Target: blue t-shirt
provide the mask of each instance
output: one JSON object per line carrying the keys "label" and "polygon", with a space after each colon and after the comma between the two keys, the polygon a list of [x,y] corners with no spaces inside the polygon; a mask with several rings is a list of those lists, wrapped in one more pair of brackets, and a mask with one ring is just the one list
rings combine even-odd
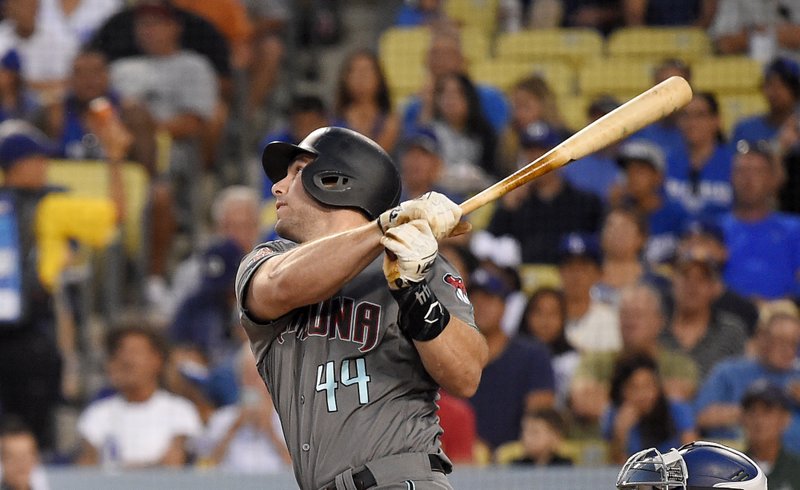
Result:
{"label": "blue t-shirt", "polygon": [[559,170],[564,178],[576,188],[593,194],[597,196],[605,202],[607,202],[611,186],[621,178],[622,172],[614,159],[599,153],[594,153],[563,167]]}
{"label": "blue t-shirt", "polygon": [[[749,387],[757,382],[761,383],[765,382],[787,389],[791,383],[800,381],[800,367],[794,365],[790,370],[781,372],[768,369],[755,359],[744,357],[738,357],[719,362],[712,370],[698,391],[693,406],[695,413],[699,415],[704,409],[713,404],[739,404]],[[787,449],[797,453],[800,448],[800,407],[795,406],[792,411],[792,420],[788,429],[784,432],[783,441]],[[716,439],[735,439],[741,436],[741,428],[737,426],[721,427],[703,431],[702,436]]]}
{"label": "blue t-shirt", "polygon": [[681,204],[672,200],[666,196],[662,196],[664,201],[662,207],[651,213],[648,217],[649,238],[645,246],[645,260],[651,264],[661,263],[669,259],[673,256],[676,245],[685,222],[690,217]]}
{"label": "blue t-shirt", "polygon": [[667,169],[665,188],[668,196],[682,205],[689,215],[694,217],[703,216],[717,216],[731,209],[733,198],[733,192],[731,182],[731,172],[734,153],[731,147],[720,143],[708,160],[693,179],[688,150],[683,146],[668,156]]}
{"label": "blue t-shirt", "polygon": [[676,152],[684,151],[685,144],[683,136],[678,127],[674,125],[665,124],[662,120],[647,126],[628,139],[645,139],[655,144],[660,147],[669,162],[670,155]]}
{"label": "blue t-shirt", "polygon": [[[681,444],[681,434],[694,428],[695,422],[691,407],[685,403],[677,401],[669,400],[669,411],[675,427],[675,433],[669,438],[656,445],[656,448],[663,453],[668,451],[672,448],[678,448]],[[638,423],[629,430],[628,439],[627,453],[632,454],[646,448],[641,438],[641,431]],[[601,424],[603,435],[608,440],[612,439],[614,422],[617,414],[617,407],[611,406],[604,414]]]}
{"label": "blue t-shirt", "polygon": [[725,242],[729,256],[724,272],[724,280],[730,289],[745,297],[757,296],[769,300],[787,297],[796,297],[800,295],[800,219],[791,215],[775,212],[759,222],[743,222],[732,213],[723,216],[720,223],[724,232]]}
{"label": "blue t-shirt", "polygon": [[[491,86],[476,84],[475,86],[478,93],[483,114],[498,134],[501,132],[509,120],[510,116],[510,109],[509,104],[501,91]],[[419,127],[418,122],[422,106],[420,99],[416,96],[412,96],[408,101],[403,114],[403,134],[411,134]]]}
{"label": "blue t-shirt", "polygon": [[539,342],[533,339],[514,337],[509,340],[505,349],[499,357],[492,361],[484,368],[477,392],[469,400],[475,411],[477,424],[477,431],[480,437],[492,447],[518,439],[520,435],[522,417],[525,411],[526,396],[533,391],[546,390],[555,391],[555,384],[550,355],[547,348]]}
{"label": "blue t-shirt", "polygon": [[735,127],[733,132],[733,136],[731,140],[734,143],[740,140],[756,141],[761,140],[771,140],[777,136],[780,128],[771,124],[767,119],[765,114],[742,119]]}

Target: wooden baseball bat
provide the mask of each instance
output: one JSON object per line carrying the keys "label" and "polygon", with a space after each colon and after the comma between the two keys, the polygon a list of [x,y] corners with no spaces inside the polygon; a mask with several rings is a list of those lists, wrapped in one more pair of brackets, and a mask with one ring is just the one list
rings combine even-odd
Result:
{"label": "wooden baseball bat", "polygon": [[648,125],[673,113],[687,104],[691,100],[692,91],[687,81],[680,76],[674,76],[649,89],[602,117],[588,125],[534,161],[494,184],[460,204],[464,215],[488,203],[497,199],[512,190],[536,178],[621,140],[629,136]]}

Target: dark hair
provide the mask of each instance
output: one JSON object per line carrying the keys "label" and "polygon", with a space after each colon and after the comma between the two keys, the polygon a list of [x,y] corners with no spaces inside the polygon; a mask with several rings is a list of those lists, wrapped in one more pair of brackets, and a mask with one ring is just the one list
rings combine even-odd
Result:
{"label": "dark hair", "polygon": [[438,247],[440,248],[445,247],[453,251],[460,258],[467,270],[461,271],[457,271],[462,275],[464,279],[468,279],[477,268],[479,267],[480,263],[479,259],[474,255],[468,247],[454,243],[449,243],[445,242]]}
{"label": "dark hair", "polygon": [[21,417],[15,414],[5,414],[0,421],[0,437],[15,435],[29,435],[33,436],[33,432],[29,426],[25,423]]}
{"label": "dark hair", "polygon": [[640,353],[622,354],[615,362],[611,380],[610,394],[612,402],[615,407],[620,407],[623,402],[623,393],[625,385],[635,372],[641,369],[645,369],[653,373],[658,380],[657,385],[659,393],[655,406],[649,413],[643,414],[639,422],[639,426],[643,447],[657,446],[669,439],[678,432],[671,414],[669,404],[661,384],[658,367],[656,360],[645,354]]}
{"label": "dark hair", "polygon": [[646,241],[649,234],[649,225],[646,216],[641,212],[632,204],[624,204],[610,208],[604,217],[602,226],[604,227],[607,220],[610,215],[617,212],[628,216],[635,224],[639,232]]}
{"label": "dark hair", "polygon": [[353,102],[353,98],[348,89],[347,84],[347,79],[348,73],[355,59],[359,57],[365,57],[371,61],[376,72],[378,80],[378,89],[376,102],[381,112],[386,113],[391,112],[391,100],[387,82],[378,57],[374,52],[368,49],[359,49],[350,54],[341,66],[337,87],[336,96],[335,109],[338,115],[342,116],[345,109]]}
{"label": "dark hair", "polygon": [[[706,91],[700,92],[695,92],[694,97],[704,100],[709,107],[710,112],[715,116],[720,116],[720,110],[718,101],[716,97],[712,92]],[[715,138],[718,143],[723,143],[727,140],[720,126],[717,131]]]}
{"label": "dark hair", "polygon": [[559,411],[553,408],[540,408],[526,411],[523,418],[538,419],[544,421],[550,428],[562,436],[566,434],[568,429],[566,420]]}
{"label": "dark hair", "polygon": [[660,72],[667,69],[673,69],[682,72],[687,81],[691,78],[691,67],[687,63],[680,59],[676,58],[669,58],[664,60],[660,63],[654,68],[654,75],[656,75]]}
{"label": "dark hair", "polygon": [[109,357],[113,357],[120,347],[124,339],[130,336],[140,336],[145,338],[165,363],[169,355],[169,345],[165,338],[160,333],[145,322],[141,323],[135,323],[131,322],[121,324],[109,332],[106,338],[106,352]]}
{"label": "dark hair", "polygon": [[293,97],[286,112],[290,115],[305,112],[313,112],[321,114],[327,114],[327,109],[324,102],[319,96],[307,94],[298,94]]}
{"label": "dark hair", "polygon": [[[467,103],[467,111],[466,130],[469,135],[480,139],[482,148],[480,164],[484,170],[493,175],[497,173],[494,167],[497,139],[494,128],[484,115],[478,92],[473,82],[467,75],[455,73],[442,76],[436,81],[435,94],[439,95],[443,89],[445,82],[449,79],[455,79],[459,85]],[[441,119],[441,112],[435,103],[434,118]]]}
{"label": "dark hair", "polygon": [[547,342],[543,339],[537,339],[549,348],[552,355],[559,355],[568,352],[573,351],[574,347],[568,341],[565,334],[565,327],[567,315],[566,306],[566,301],[563,292],[558,289],[550,287],[540,287],[531,296],[526,305],[518,327],[518,333],[527,336],[536,336],[528,327],[527,318],[530,312],[537,303],[543,298],[549,296],[555,297],[558,302],[562,320],[561,325],[561,329],[557,338],[552,342]]}

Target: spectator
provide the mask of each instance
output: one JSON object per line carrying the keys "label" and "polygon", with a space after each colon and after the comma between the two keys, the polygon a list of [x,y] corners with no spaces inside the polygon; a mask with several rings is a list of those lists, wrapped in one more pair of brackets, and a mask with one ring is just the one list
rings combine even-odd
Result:
{"label": "spectator", "polygon": [[[434,90],[439,78],[451,74],[467,74],[466,59],[464,55],[458,30],[452,27],[433,30],[430,44],[426,56],[426,66],[429,76],[419,93],[408,100],[403,115],[403,133],[409,133],[417,126],[423,126],[430,125],[434,117]],[[482,115],[489,121],[496,132],[502,131],[509,119],[509,106],[502,92],[494,87],[479,84],[475,88],[478,94]]]}
{"label": "spectator", "polygon": [[564,125],[556,103],[556,96],[543,78],[537,75],[529,75],[517,81],[512,88],[510,93],[511,113],[511,121],[501,134],[500,141],[501,156],[498,168],[501,169],[502,175],[510,174],[517,169],[520,163],[529,163],[518,161],[520,153],[520,136],[530,124],[541,122],[547,123],[559,133],[567,133],[562,129]]}
{"label": "spectator", "polygon": [[532,411],[527,411],[523,417],[521,441],[524,448],[524,456],[513,461],[514,465],[536,466],[540,467],[549,466],[569,466],[573,464],[572,460],[558,454],[566,434],[566,422],[559,412],[554,409],[539,409]]}
{"label": "spectator", "polygon": [[619,207],[611,210],[605,217],[600,236],[600,243],[603,259],[601,279],[592,287],[592,295],[597,299],[612,305],[616,305],[618,297],[618,292],[621,288],[642,281],[651,282],[661,290],[666,290],[668,286],[666,279],[651,269],[649,265],[643,259],[644,246],[648,239],[648,226],[646,220],[639,212],[631,208]]}
{"label": "spectator", "polygon": [[481,112],[479,99],[474,85],[468,76],[460,74],[446,74],[437,79],[434,97],[434,117],[431,127],[440,143],[445,167],[444,177],[441,181],[451,192],[470,193],[479,191],[498,177],[499,171],[495,164],[495,156],[497,149],[497,139],[494,131]]}
{"label": "spectator", "polygon": [[763,144],[742,142],[737,147],[732,178],[735,199],[733,211],[722,217],[721,222],[729,255],[724,272],[725,283],[734,291],[757,302],[785,298],[796,298],[800,293],[800,222],[797,217],[774,211],[773,206],[778,195],[780,171],[770,148]]}
{"label": "spectator", "polygon": [[[521,187],[506,195],[496,208],[487,229],[492,234],[498,237],[505,235],[512,236],[520,243],[523,263],[535,263],[556,264],[558,257],[558,245],[562,236],[571,232],[596,232],[599,227],[602,209],[599,199],[592,195],[575,189],[561,177],[560,172],[550,172],[532,181],[529,185]],[[560,142],[560,138],[549,125],[542,123],[529,126],[520,137],[522,147],[519,160],[527,162],[535,160]]]}
{"label": "spectator", "polygon": [[21,73],[21,61],[16,49],[9,49],[0,59],[0,122],[10,119],[21,119],[30,122],[34,121],[40,109],[40,103],[36,96],[28,87],[26,82]]}
{"label": "spectator", "polygon": [[[565,180],[578,189],[594,194],[602,200],[604,204],[608,202],[613,186],[621,179],[621,173],[614,159],[616,148],[615,144],[605,148],[584,157],[563,167],[559,171]],[[590,103],[587,112],[589,121],[593,122],[617,108],[619,104],[616,99],[610,96],[604,95],[598,97]]]}
{"label": "spectator", "polygon": [[67,29],[65,25],[45,25],[46,17],[39,15],[43,3],[50,0],[6,0],[3,4],[4,19],[0,24],[0,57],[13,48],[20,56],[22,77],[31,89],[40,96],[59,96],[63,89],[73,57],[78,52],[79,42]]}
{"label": "spectator", "polygon": [[687,402],[693,398],[699,381],[697,365],[690,357],[665,345],[659,338],[664,329],[665,321],[665,314],[660,294],[650,285],[644,283],[626,287],[621,294],[619,316],[622,344],[620,349],[610,352],[588,352],[583,354],[575,371],[570,390],[572,411],[581,419],[591,421],[599,420],[603,412],[608,406],[614,365],[621,357],[638,354],[647,356],[655,360],[658,368],[662,388],[668,398]]}
{"label": "spectator", "polygon": [[[196,232],[195,216],[199,214],[200,199],[197,183],[201,169],[201,142],[210,121],[214,118],[217,101],[217,82],[212,68],[201,55],[182,49],[180,43],[182,28],[177,10],[167,4],[147,2],[136,7],[135,26],[136,41],[143,54],[118,60],[111,64],[111,86],[125,98],[137,100],[148,109],[157,123],[158,129],[171,137],[168,173],[176,200],[178,230],[186,234]],[[162,278],[153,275],[148,282],[148,297],[150,301],[163,289]]]}
{"label": "spectator", "polygon": [[696,217],[707,215],[716,216],[729,210],[733,199],[730,181],[733,151],[725,144],[721,129],[718,103],[714,95],[706,92],[695,93],[692,99],[679,114],[677,122],[686,143],[668,155],[666,183],[666,192],[669,197],[681,203],[689,214]]}
{"label": "spectator", "polygon": [[200,464],[238,473],[273,473],[288,470],[291,466],[291,460],[284,441],[279,419],[264,383],[259,376],[255,359],[248,345],[242,344],[237,355],[237,371],[240,388],[240,398],[237,404],[220,408],[212,416],[199,445]]}
{"label": "spectator", "polygon": [[592,295],[592,289],[601,277],[602,271],[601,267],[602,261],[599,245],[595,236],[583,233],[570,233],[562,238],[559,245],[559,274],[563,287],[566,306],[566,316],[565,335],[569,342],[580,352],[617,350],[621,344],[618,316],[615,307],[600,301]]}
{"label": "spectator", "polygon": [[623,463],[628,455],[653,446],[663,452],[693,441],[697,439],[692,411],[686,403],[668,399],[663,389],[656,361],[646,355],[636,354],[620,358],[615,364],[611,384],[611,393],[612,407],[604,414],[603,431],[610,444],[611,460],[617,464]]}
{"label": "spectator", "polygon": [[[217,76],[226,81],[232,77],[229,46],[224,36],[207,20],[183,9],[172,7],[177,22],[182,26],[180,38],[181,48],[200,54],[211,63]],[[169,5],[167,0],[137,0],[128,7],[111,16],[95,33],[87,45],[87,49],[102,51],[111,63],[123,58],[139,56],[145,54],[137,42],[135,31],[135,19],[140,5],[151,4],[160,4]]]}
{"label": "spectator", "polygon": [[720,54],[747,54],[765,63],[777,55],[794,57],[800,44],[800,5],[795,2],[766,3],[762,2],[751,2],[747,0],[719,0],[715,16],[709,30],[716,49]]}
{"label": "spectator", "polygon": [[757,381],[748,390],[742,400],[742,425],[744,432],[747,454],[763,469],[772,488],[800,488],[800,456],[786,450],[781,439],[790,422],[793,402],[781,387]]}
{"label": "spectator", "polygon": [[792,411],[792,421],[783,436],[783,444],[789,450],[795,452],[800,448],[800,412],[797,408],[798,388],[800,384],[800,369],[797,362],[797,352],[800,345],[800,320],[795,316],[784,313],[776,313],[765,320],[759,327],[756,337],[755,357],[741,356],[725,360],[716,365],[701,387],[694,403],[698,427],[706,437],[722,439],[733,439],[739,436],[742,413],[741,402],[748,388],[758,381],[766,381],[781,387],[795,400]]}
{"label": "spectator", "polygon": [[[701,220],[693,219],[685,222],[677,249],[676,256],[702,256],[721,267],[728,261],[728,253],[724,239],[724,232],[717,222],[709,219]],[[713,305],[715,312],[711,315],[731,316],[735,317],[731,321],[740,323],[745,326],[748,337],[752,337],[755,332],[759,314],[758,310],[752,302],[731,290],[722,279],[722,275],[718,273],[715,277],[717,283],[716,287],[718,294]]]}
{"label": "spectator", "polygon": [[565,330],[566,320],[566,302],[563,292],[554,288],[543,287],[536,290],[526,305],[517,333],[522,336],[530,336],[547,346],[550,352],[556,387],[556,406],[561,407],[566,407],[569,385],[580,356],[567,339]]}
{"label": "spectator", "polygon": [[625,179],[611,203],[616,206],[631,207],[647,218],[649,235],[644,251],[644,260],[653,267],[664,262],[673,256],[678,237],[688,216],[683,207],[665,195],[663,187],[666,161],[659,147],[653,143],[638,139],[628,141],[620,147],[617,159],[618,164],[625,172]]}
{"label": "spectator", "polygon": [[743,354],[748,335],[746,326],[737,318],[713,307],[714,302],[719,295],[719,265],[711,257],[701,250],[689,249],[677,258],[674,270],[672,291],[674,300],[674,311],[668,327],[663,333],[661,340],[666,346],[689,355],[699,366],[701,379],[705,379],[715,364],[728,357]]}
{"label": "spectator", "polygon": [[260,201],[256,192],[246,186],[231,186],[219,192],[212,206],[212,213],[215,235],[211,243],[185,266],[196,270],[186,270],[175,282],[176,303],[175,314],[170,321],[169,332],[170,339],[177,343],[188,343],[197,347],[214,362],[228,355],[239,344],[232,331],[234,319],[234,281],[241,259],[257,244],[260,234],[259,223]]}
{"label": "spectator", "polygon": [[[677,111],[645,127],[633,136],[637,139],[646,139],[658,145],[669,162],[672,157],[672,153],[679,151],[684,147],[684,138],[678,125],[678,121],[680,112]],[[673,58],[665,60],[654,68],[653,77],[653,86],[673,76],[679,76],[691,83],[691,70],[688,64],[678,58]]]}
{"label": "spectator", "polygon": [[626,26],[694,26],[707,29],[711,23],[716,12],[717,0],[681,0],[677,2],[673,0],[623,0],[623,14]]}
{"label": "spectator", "polygon": [[762,90],[768,105],[767,113],[744,118],[737,123],[733,131],[732,141],[737,142],[741,140],[754,141],[763,140],[767,141],[775,139],[778,135],[781,127],[792,116],[800,99],[800,64],[792,59],[786,58],[776,58],[765,68]]}
{"label": "spectator", "polygon": [[796,214],[800,214],[800,119],[796,112],[786,120],[782,126],[776,139],[777,152],[782,162],[782,169],[784,177],[782,181],[777,209],[784,212]]}
{"label": "spectator", "polygon": [[483,372],[477,391],[470,401],[475,411],[479,438],[492,449],[506,442],[519,439],[522,416],[526,410],[554,406],[554,381],[550,358],[546,348],[534,340],[507,336],[500,326],[509,289],[500,277],[482,268],[473,272],[469,282],[469,293],[476,317],[476,323],[486,338],[489,345],[489,361]]}
{"label": "spectator", "polygon": [[[0,164],[4,177],[0,190],[0,222],[4,231],[0,234],[0,249],[7,262],[0,272],[0,289],[4,298],[0,302],[0,403],[5,414],[17,415],[35,432],[39,445],[46,454],[54,449],[53,414],[59,402],[62,356],[70,356],[74,352],[60,352],[56,339],[68,339],[70,313],[57,319],[54,308],[58,279],[66,262],[67,241],[71,239],[98,247],[108,244],[114,234],[120,201],[71,197],[55,191],[47,185],[47,167],[51,146],[43,134],[25,122],[10,119],[0,124]],[[118,166],[111,164],[111,184],[121,185]],[[72,347],[69,342],[62,342],[63,347]],[[118,188],[112,195],[121,196]]]}
{"label": "spectator", "polygon": [[[444,170],[444,163],[441,156],[441,147],[435,133],[427,128],[420,128],[413,133],[405,137],[401,143],[399,161],[402,184],[402,200],[415,198],[429,191],[444,192],[440,185]],[[455,202],[463,201],[462,196],[450,193],[444,193]]]}
{"label": "spectator", "polygon": [[400,126],[399,117],[393,112],[387,82],[375,53],[365,48],[351,53],[341,66],[336,92],[335,111],[336,117],[334,125],[352,129],[374,140],[389,153],[393,151],[399,136]]}
{"label": "spectator", "polygon": [[168,354],[168,347],[161,335],[152,329],[137,323],[132,323],[109,332],[106,340],[108,357],[107,374],[116,394],[93,402],[84,410],[78,421],[78,431],[82,440],[78,463],[82,465],[95,465],[100,464],[125,468],[136,468],[160,466],[181,467],[189,459],[189,440],[200,434],[201,422],[197,412],[189,401],[161,389],[159,383]]}
{"label": "spectator", "polygon": [[40,458],[38,446],[33,432],[20,420],[14,417],[10,417],[5,420],[0,428],[0,487],[4,490],[49,490],[48,480],[43,468],[40,464]]}

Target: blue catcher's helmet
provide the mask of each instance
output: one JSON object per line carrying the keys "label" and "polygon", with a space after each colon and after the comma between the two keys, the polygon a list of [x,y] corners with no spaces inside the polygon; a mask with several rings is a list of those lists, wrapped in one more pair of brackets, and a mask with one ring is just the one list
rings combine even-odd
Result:
{"label": "blue catcher's helmet", "polygon": [[620,471],[616,483],[617,489],[642,490],[713,490],[717,489],[734,490],[767,490],[767,477],[753,460],[741,452],[720,444],[703,441],[696,441],[663,454],[654,448],[643,450],[631,456]]}

